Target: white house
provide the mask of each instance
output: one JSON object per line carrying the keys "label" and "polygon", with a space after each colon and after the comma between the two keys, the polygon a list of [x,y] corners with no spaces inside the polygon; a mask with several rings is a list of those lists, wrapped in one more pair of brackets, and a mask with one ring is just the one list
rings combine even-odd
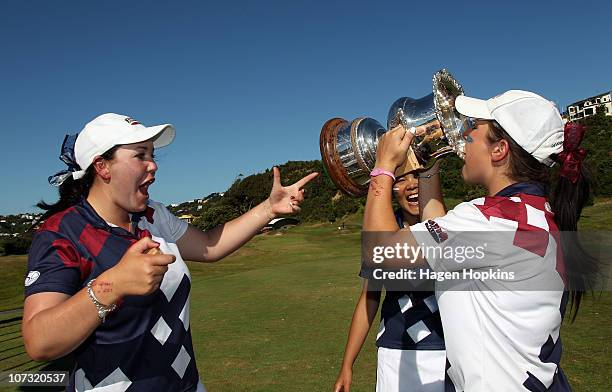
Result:
{"label": "white house", "polygon": [[604,106],[605,114],[612,117],[612,98],[611,93],[609,90],[608,92],[573,103],[567,107],[567,114],[571,121],[594,115],[595,115],[602,105]]}

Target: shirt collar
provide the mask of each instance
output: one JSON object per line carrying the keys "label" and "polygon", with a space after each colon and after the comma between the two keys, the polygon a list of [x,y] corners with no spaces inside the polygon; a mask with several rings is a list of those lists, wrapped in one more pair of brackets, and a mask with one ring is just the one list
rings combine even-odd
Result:
{"label": "shirt collar", "polygon": [[499,196],[508,197],[521,193],[537,196],[546,197],[546,188],[543,183],[533,182],[519,182],[510,185],[498,192],[495,196]]}
{"label": "shirt collar", "polygon": [[[90,224],[94,227],[104,230],[112,234],[127,236],[137,236],[137,233],[131,233],[123,228],[114,225],[110,225],[100,216],[86,199],[85,197],[81,197],[80,201],[77,205],[79,208],[81,213],[87,221]],[[130,218],[132,223],[132,230],[136,231],[138,227],[138,222],[144,214],[130,214]]]}

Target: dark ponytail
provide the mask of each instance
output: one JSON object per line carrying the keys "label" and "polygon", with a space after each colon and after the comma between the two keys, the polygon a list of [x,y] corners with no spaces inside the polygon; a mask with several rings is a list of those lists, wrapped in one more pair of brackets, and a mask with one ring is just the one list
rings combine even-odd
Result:
{"label": "dark ponytail", "polygon": [[[45,211],[39,220],[34,223],[33,227],[39,223],[44,221],[51,216],[68,208],[78,203],[82,198],[86,198],[93,183],[95,176],[95,169],[91,165],[86,171],[83,177],[76,180],[69,176],[59,187],[59,199],[57,202],[50,204],[42,200],[35,205]],[[115,146],[100,156],[106,160],[112,160],[116,151],[119,146]]]}
{"label": "dark ponytail", "polygon": [[[573,310],[572,321],[576,318],[584,292],[593,291],[600,270],[598,260],[587,253],[580,243],[577,232],[577,224],[584,207],[589,200],[591,195],[592,180],[588,169],[583,165],[579,168],[575,183],[565,176],[558,176],[557,170],[552,170],[528,153],[507,134],[496,121],[490,121],[491,126],[488,138],[491,143],[504,139],[509,143],[509,177],[513,180],[521,182],[530,181],[542,184],[548,192],[551,209],[554,214],[554,219],[560,233],[570,300],[570,314]],[[551,178],[555,175],[554,188],[551,193]]]}
{"label": "dark ponytail", "polygon": [[583,208],[590,199],[592,182],[589,170],[583,165],[575,183],[563,176],[558,177],[554,191],[550,198],[551,207],[555,215],[555,221],[559,228],[561,236],[561,243],[566,266],[571,301],[570,315],[573,309],[572,322],[576,317],[583,295],[594,290],[600,271],[599,261],[589,254],[582,246],[577,231],[577,225]]}

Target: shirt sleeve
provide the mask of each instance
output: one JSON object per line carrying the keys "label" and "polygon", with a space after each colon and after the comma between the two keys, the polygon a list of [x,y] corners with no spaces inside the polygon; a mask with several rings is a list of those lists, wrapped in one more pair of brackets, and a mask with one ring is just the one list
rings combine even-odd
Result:
{"label": "shirt sleeve", "polygon": [[499,264],[496,252],[492,252],[486,239],[494,237],[483,233],[493,230],[489,221],[475,205],[469,202],[465,202],[458,205],[444,216],[416,224],[410,227],[412,233],[421,249],[426,260],[433,271],[458,271],[466,269],[480,269],[493,267]]}
{"label": "shirt sleeve", "polygon": [[187,222],[178,218],[173,214],[162,204],[158,202],[150,202],[150,206],[155,209],[154,218],[155,226],[159,227],[163,234],[161,236],[165,238],[167,242],[175,243],[184,235],[188,228]]}
{"label": "shirt sleeve", "polygon": [[25,297],[42,292],[58,292],[73,295],[81,289],[81,257],[77,251],[73,243],[58,233],[47,231],[40,231],[35,236],[28,257],[28,271],[25,280]]}
{"label": "shirt sleeve", "polygon": [[360,277],[368,280],[368,291],[382,291],[383,287],[383,282],[380,280],[374,279],[373,274],[374,268],[367,266],[362,263],[359,273]]}

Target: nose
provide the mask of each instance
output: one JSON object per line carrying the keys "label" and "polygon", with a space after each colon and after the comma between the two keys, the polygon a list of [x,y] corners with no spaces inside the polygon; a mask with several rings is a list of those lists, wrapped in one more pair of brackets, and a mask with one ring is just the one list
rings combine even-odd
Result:
{"label": "nose", "polygon": [[403,185],[402,189],[404,192],[411,191],[418,187],[418,178],[413,174],[407,174],[405,178],[402,185]]}
{"label": "nose", "polygon": [[412,177],[412,175],[410,179],[408,179],[408,183],[406,189],[409,190],[413,190],[418,187],[418,180],[416,177]]}
{"label": "nose", "polygon": [[151,160],[148,165],[147,170],[147,171],[151,173],[155,173],[156,172],[158,168],[157,163],[153,160]]}

